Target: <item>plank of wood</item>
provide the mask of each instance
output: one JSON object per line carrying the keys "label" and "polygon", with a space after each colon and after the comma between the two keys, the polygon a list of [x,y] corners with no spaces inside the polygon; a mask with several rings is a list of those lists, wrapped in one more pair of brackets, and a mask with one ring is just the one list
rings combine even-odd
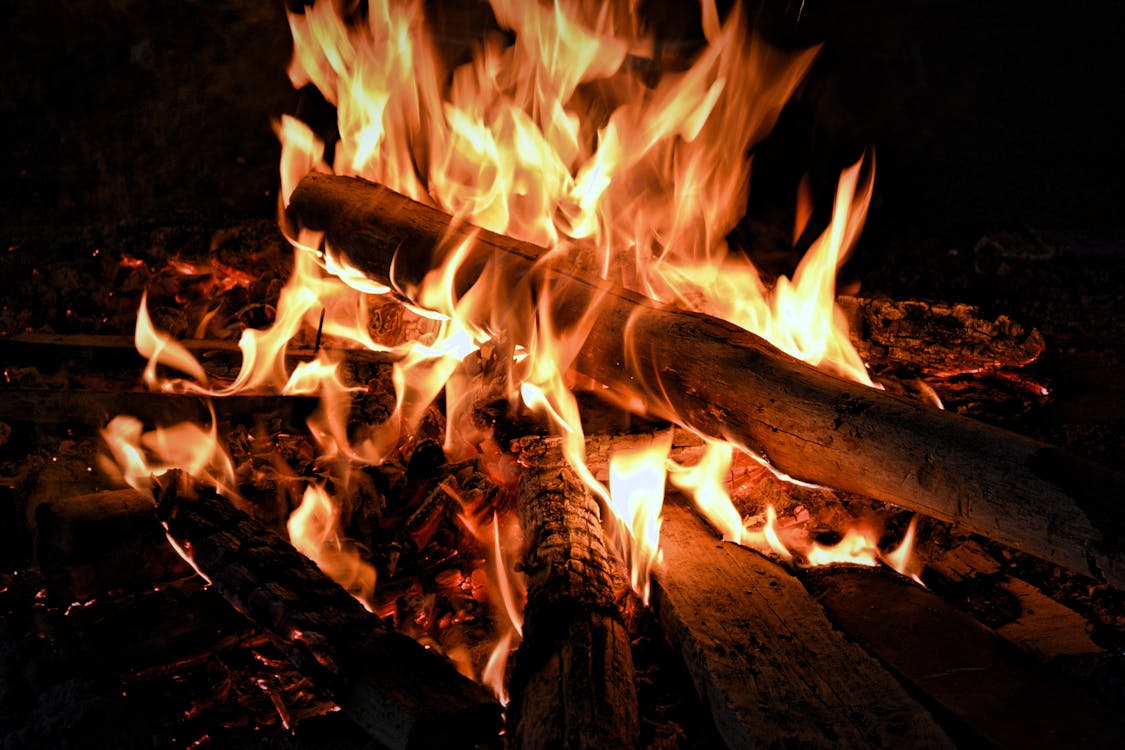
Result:
{"label": "plank of wood", "polygon": [[752,550],[719,541],[696,515],[671,498],[664,506],[662,536],[664,563],[654,582],[653,604],[669,639],[679,649],[704,703],[710,706],[718,730],[730,748],[884,748],[888,747],[945,748],[953,745],[930,715],[872,658],[832,626],[819,605],[792,575]]}
{"label": "plank of wood", "polygon": [[615,599],[612,572],[614,564],[604,538],[598,504],[566,463],[557,447],[531,436],[516,442],[517,458],[526,470],[519,483],[517,504],[527,550],[521,567],[527,578],[527,602],[524,612],[523,639],[513,661],[510,684],[512,699],[509,709],[510,746],[517,748],[633,748],[639,746],[640,730],[630,639]]}
{"label": "plank of wood", "polygon": [[957,738],[962,745],[995,747],[1125,747],[1125,726],[1118,713],[1100,702],[1098,696],[1064,674],[1049,669],[933,593],[902,578],[872,569],[836,569],[811,570],[804,576],[831,619],[841,629],[959,723]]}
{"label": "plank of wood", "polygon": [[[324,232],[328,248],[374,278],[388,283],[392,264],[397,287],[416,285],[462,241],[475,236],[453,281],[456,293],[464,293],[485,271],[512,302],[549,298],[555,331],[582,325],[589,333],[573,365],[578,371],[612,388],[623,401],[706,435],[732,441],[764,455],[789,475],[888,502],[945,520],[1095,578],[1125,588],[1125,517],[1117,503],[1125,494],[1125,476],[1024,437],[835,377],[794,359],[749,332],[708,316],[662,307],[637,293],[584,274],[561,256],[541,262],[545,249],[467,225],[452,226],[450,216],[374,184],[356,179],[310,173],[292,194],[287,216],[294,226]],[[504,325],[515,341],[527,344],[527,308],[514,303]]]}
{"label": "plank of wood", "polygon": [[329,691],[344,711],[375,739],[390,748],[469,747],[495,740],[501,727],[500,707],[484,688],[458,673],[450,662],[406,636],[391,630],[283,539],[215,493],[200,489],[196,495],[181,490],[179,472],[170,472],[163,477],[157,512],[167,531],[194,565],[231,604],[272,635],[290,660],[308,678]]}
{"label": "plank of wood", "polygon": [[[190,394],[156,393],[146,391],[101,389],[0,388],[0,420],[15,425],[87,426],[101,428],[117,415],[134,415],[148,424],[168,424],[185,421],[209,422],[211,417],[204,397]],[[317,400],[311,397],[250,394],[241,394],[210,400],[218,417],[278,417],[287,425],[302,426],[316,408]]]}

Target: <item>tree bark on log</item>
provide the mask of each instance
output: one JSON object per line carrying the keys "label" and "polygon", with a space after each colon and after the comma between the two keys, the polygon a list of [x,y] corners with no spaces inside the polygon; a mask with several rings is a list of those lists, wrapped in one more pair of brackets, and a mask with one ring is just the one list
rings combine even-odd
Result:
{"label": "tree bark on log", "polygon": [[718,731],[730,748],[884,748],[888,747],[947,748],[953,745],[933,720],[875,660],[833,628],[820,606],[790,574],[752,550],[719,541],[702,520],[678,502],[665,502],[662,542],[664,561],[653,584],[653,604],[667,637],[681,655],[703,702],[709,706]]}
{"label": "tree bark on log", "polygon": [[543,748],[606,749],[639,747],[640,726],[630,641],[615,599],[611,572],[613,563],[605,543],[598,504],[564,461],[560,450],[532,437],[516,441],[519,462],[528,468],[518,487],[518,510],[528,549],[522,566],[528,584],[522,642],[514,658],[510,683],[509,729],[512,747],[529,750]]}
{"label": "tree bark on log", "polygon": [[223,498],[203,490],[194,498],[180,493],[178,472],[170,472],[163,480],[156,514],[193,565],[238,609],[275,636],[288,657],[306,676],[328,689],[345,712],[378,741],[390,748],[471,747],[495,738],[500,730],[500,709],[483,688],[457,672],[449,662],[406,636],[391,631],[293,547]]}
{"label": "tree bark on log", "polygon": [[[756,335],[709,316],[663,307],[632,291],[575,272],[554,258],[541,262],[545,249],[468,225],[452,225],[449,215],[359,179],[309,174],[292,194],[287,214],[294,227],[323,232],[327,248],[377,280],[388,282],[392,265],[398,289],[417,285],[464,239],[476,236],[454,280],[455,291],[463,294],[486,269],[508,301],[539,299],[549,285],[556,330],[582,323],[589,333],[573,365],[578,371],[645,405],[649,414],[669,419],[705,435],[725,439],[765,455],[775,466],[793,476],[888,502],[948,521],[1079,572],[1125,588],[1125,513],[1117,505],[1125,493],[1125,477],[1036,441],[832,376],[786,355]],[[508,323],[512,339],[525,344],[527,307]]]}

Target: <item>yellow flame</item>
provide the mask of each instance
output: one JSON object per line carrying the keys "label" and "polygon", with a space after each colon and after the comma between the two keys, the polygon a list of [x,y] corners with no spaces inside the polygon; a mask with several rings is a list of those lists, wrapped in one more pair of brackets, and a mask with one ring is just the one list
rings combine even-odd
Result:
{"label": "yellow flame", "polygon": [[342,536],[340,525],[340,512],[337,504],[322,486],[314,484],[307,487],[300,504],[289,517],[287,525],[290,541],[297,550],[314,561],[323,572],[343,587],[372,612],[371,598],[376,585],[376,570],[372,565],[362,560],[356,547]]}
{"label": "yellow flame", "polygon": [[721,533],[724,540],[741,543],[743,539],[743,525],[740,515],[734,506],[727,487],[733,456],[733,446],[727,443],[708,440],[702,457],[696,465],[687,467],[671,462],[669,478],[676,487],[690,494],[697,509],[712,526]]}

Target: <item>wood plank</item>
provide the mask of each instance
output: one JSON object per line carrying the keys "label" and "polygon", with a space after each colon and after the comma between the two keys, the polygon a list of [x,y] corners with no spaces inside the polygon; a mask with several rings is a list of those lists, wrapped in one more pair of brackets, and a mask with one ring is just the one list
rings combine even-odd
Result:
{"label": "wood plank", "polygon": [[1125,724],[1116,711],[1100,702],[1097,695],[1062,673],[1051,670],[931,592],[900,577],[871,569],[839,568],[810,571],[804,576],[831,618],[847,634],[960,723],[959,743],[975,746],[1023,748],[1125,747]]}
{"label": "wood plank", "polygon": [[820,606],[794,577],[754,551],[720,541],[692,511],[672,499],[665,503],[662,536],[664,563],[654,582],[653,603],[667,635],[680,652],[706,705],[710,705],[716,726],[730,748],[878,748],[947,748],[953,745],[930,715],[872,658],[831,625]]}

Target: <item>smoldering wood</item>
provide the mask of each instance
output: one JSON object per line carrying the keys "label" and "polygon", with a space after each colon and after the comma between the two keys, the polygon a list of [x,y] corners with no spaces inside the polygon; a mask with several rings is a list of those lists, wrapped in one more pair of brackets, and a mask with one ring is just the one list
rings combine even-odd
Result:
{"label": "smoldering wood", "polygon": [[[6,362],[59,365],[66,364],[95,364],[119,369],[124,365],[123,358],[145,361],[136,348],[135,337],[123,335],[67,334],[27,333],[12,336],[0,337],[0,352]],[[185,339],[178,342],[196,357],[204,360],[221,357],[240,358],[242,353],[237,341],[222,339]],[[385,352],[327,346],[322,346],[321,350],[351,362],[385,363],[393,360],[393,356]],[[316,358],[318,349],[294,347],[286,350],[286,360],[292,362],[307,361]]]}
{"label": "smoldering wood", "polygon": [[192,497],[182,491],[177,471],[168,473],[164,479],[156,511],[169,534],[228,601],[271,634],[293,664],[313,682],[329,690],[345,712],[378,741],[391,748],[467,747],[496,738],[500,725],[500,707],[483,688],[457,672],[449,662],[408,637],[392,631],[285,541],[223,498],[204,490]]}
{"label": "smoldering wood", "polygon": [[681,655],[702,700],[709,706],[717,728],[729,747],[766,747],[849,748],[888,747],[949,748],[953,745],[927,712],[872,658],[833,627],[819,605],[790,573],[753,551],[721,540],[690,510],[671,497],[664,505],[661,540],[665,559],[653,582],[653,605],[666,634]]}
{"label": "smoldering wood", "polygon": [[842,296],[836,299],[849,324],[850,340],[868,365],[901,366],[935,378],[987,374],[1006,369],[1015,370],[1034,362],[1046,348],[1042,335],[1035,329],[1028,330],[1003,314],[992,319],[975,306],[911,300]]}
{"label": "smoldering wood", "polygon": [[559,449],[532,436],[514,442],[517,458],[527,471],[519,482],[517,507],[527,546],[522,568],[527,578],[527,602],[524,612],[523,639],[515,655],[510,680],[509,730],[512,748],[638,748],[640,729],[630,639],[615,599],[612,572],[614,564],[604,538],[599,506],[565,461]]}
{"label": "smoldering wood", "polygon": [[153,513],[152,502],[135,490],[123,489],[66,497],[49,498],[35,507],[35,552],[51,600],[63,606],[115,593],[126,593],[149,589],[153,586],[193,575],[193,570],[168,544],[163,530]]}
{"label": "smoldering wood", "polygon": [[[1033,440],[835,377],[786,355],[756,335],[709,316],[661,306],[632,291],[581,274],[535,245],[462,224],[454,225],[448,215],[363,180],[310,173],[292,194],[287,215],[293,227],[323,232],[327,248],[377,280],[388,282],[392,265],[399,289],[417,285],[463,240],[475,237],[454,281],[455,292],[464,293],[488,269],[489,278],[511,301],[540,299],[548,287],[556,330],[582,326],[588,333],[573,367],[644,407],[646,411],[712,437],[726,439],[765,455],[775,466],[793,476],[881,500],[945,520],[1118,587],[1125,587],[1125,515],[1117,505],[1125,490],[1122,475]],[[527,343],[526,319],[506,322],[512,340]]]}
{"label": "smoldering wood", "polygon": [[977,747],[1125,747],[1125,727],[1117,710],[1103,701],[1092,686],[1043,665],[932,592],[881,570],[849,568],[814,569],[802,574],[834,623],[856,642],[959,723],[959,744]]}
{"label": "smoldering wood", "polygon": [[[209,422],[211,418],[207,398],[190,394],[146,392],[126,389],[2,388],[0,392],[0,420],[17,425],[46,425],[103,427],[113,416],[133,415],[143,419],[146,424],[168,424],[185,421]],[[237,395],[209,400],[217,416],[236,418],[280,418],[285,425],[303,425],[318,403],[313,397],[246,394]]]}

